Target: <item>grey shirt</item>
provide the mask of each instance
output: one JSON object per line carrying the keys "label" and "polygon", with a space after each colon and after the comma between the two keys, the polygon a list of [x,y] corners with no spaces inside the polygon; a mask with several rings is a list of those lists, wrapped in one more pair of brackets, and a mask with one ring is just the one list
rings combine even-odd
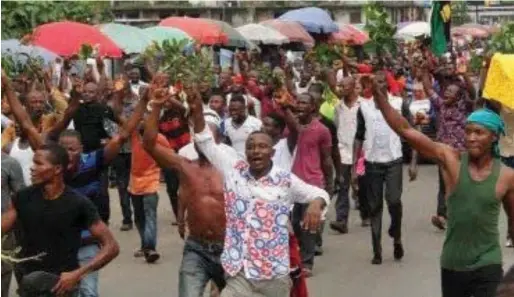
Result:
{"label": "grey shirt", "polygon": [[11,202],[11,195],[25,187],[22,170],[20,164],[15,159],[8,155],[2,152],[1,159],[1,211],[2,213],[7,210],[9,205]]}

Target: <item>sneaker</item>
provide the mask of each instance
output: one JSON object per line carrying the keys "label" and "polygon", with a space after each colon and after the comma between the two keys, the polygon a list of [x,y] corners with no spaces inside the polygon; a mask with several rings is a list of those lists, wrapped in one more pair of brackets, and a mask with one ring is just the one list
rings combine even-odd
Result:
{"label": "sneaker", "polygon": [[506,245],[506,247],[513,248],[514,246],[514,244],[511,238],[507,238]]}
{"label": "sneaker", "polygon": [[446,221],[444,217],[434,215],[433,217],[432,215],[431,221],[434,226],[440,230],[445,230],[446,228]]}
{"label": "sneaker", "polygon": [[160,254],[159,254],[155,251],[151,250],[145,253],[145,259],[147,263],[154,263],[160,258]]}
{"label": "sneaker", "polygon": [[303,268],[302,271],[305,278],[309,278],[313,276],[312,270],[309,268]]}
{"label": "sneaker", "polygon": [[394,253],[394,259],[398,261],[402,259],[404,256],[404,251],[402,243],[394,243],[394,250],[393,255]]}
{"label": "sneaker", "polygon": [[346,234],[348,233],[348,229],[347,225],[343,222],[336,221],[332,221],[330,224],[330,228],[333,230],[338,232],[342,234]]}
{"label": "sneaker", "polygon": [[144,257],[145,255],[144,251],[143,249],[139,249],[134,252],[134,257],[139,258]]}
{"label": "sneaker", "polygon": [[120,231],[128,231],[132,229],[133,229],[133,224],[131,223],[129,224],[122,224],[121,228],[120,226]]}
{"label": "sneaker", "polygon": [[320,246],[316,245],[315,250],[315,256],[322,256],[324,251],[323,252],[323,248]]}
{"label": "sneaker", "polygon": [[382,256],[380,255],[375,255],[372,260],[371,263],[371,264],[376,265],[381,265],[382,263]]}

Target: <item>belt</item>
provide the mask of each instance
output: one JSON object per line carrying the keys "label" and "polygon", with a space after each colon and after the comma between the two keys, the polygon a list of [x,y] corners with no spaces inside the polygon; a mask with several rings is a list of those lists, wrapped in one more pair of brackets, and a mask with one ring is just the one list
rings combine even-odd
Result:
{"label": "belt", "polygon": [[193,241],[198,244],[210,250],[219,250],[220,248],[223,249],[224,242],[222,241],[211,241],[195,237],[191,236],[188,236],[187,240],[189,240]]}

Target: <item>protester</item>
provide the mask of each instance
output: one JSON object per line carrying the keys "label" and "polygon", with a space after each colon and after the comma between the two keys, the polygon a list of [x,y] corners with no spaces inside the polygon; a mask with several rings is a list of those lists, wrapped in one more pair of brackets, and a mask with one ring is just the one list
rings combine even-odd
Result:
{"label": "protester", "polygon": [[[316,232],[322,210],[329,202],[328,195],[322,190],[306,184],[287,171],[278,168],[271,163],[272,149],[271,139],[267,134],[257,131],[249,135],[246,144],[246,155],[248,162],[235,155],[225,154],[214,141],[210,132],[206,127],[202,112],[202,105],[198,95],[188,93],[188,103],[191,108],[195,134],[195,142],[200,150],[224,176],[224,185],[225,207],[227,219],[224,250],[221,256],[221,262],[225,271],[229,275],[225,289],[221,293],[221,297],[258,294],[269,296],[286,296],[290,293],[288,238],[287,226],[289,209],[293,202],[311,203],[303,218],[304,227],[312,232]],[[258,247],[270,240],[261,232],[273,232],[271,239],[278,236],[284,238],[283,245],[280,240],[275,248],[264,250]],[[250,203],[265,212],[267,217],[271,218],[271,226],[263,225],[262,217],[253,210],[248,208]],[[261,259],[266,263],[256,266],[252,259]],[[277,255],[273,258],[266,258],[266,251]],[[258,225],[246,223],[253,220]],[[242,261],[248,256],[251,261]]]}
{"label": "protester", "polygon": [[441,284],[443,297],[458,296],[493,296],[502,277],[502,258],[499,240],[498,222],[501,202],[505,204],[508,210],[510,230],[514,230],[512,214],[514,210],[514,171],[501,163],[499,158],[498,141],[504,132],[504,123],[497,114],[487,109],[476,110],[466,119],[465,134],[465,152],[460,152],[456,149],[445,144],[433,141],[409,125],[407,121],[396,112],[387,101],[387,94],[380,83],[376,83],[374,97],[377,105],[390,127],[423,155],[437,161],[441,166],[445,186],[448,194],[446,198],[448,210],[448,227],[441,257]]}

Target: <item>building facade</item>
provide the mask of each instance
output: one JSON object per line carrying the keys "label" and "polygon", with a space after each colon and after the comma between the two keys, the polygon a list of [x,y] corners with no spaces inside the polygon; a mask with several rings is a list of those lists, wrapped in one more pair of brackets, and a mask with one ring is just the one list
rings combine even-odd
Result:
{"label": "building facade", "polygon": [[[225,21],[235,27],[250,23],[257,23],[269,19],[276,18],[290,10],[305,7],[315,6],[326,9],[337,23],[365,23],[364,6],[365,2],[361,1],[213,1],[111,1],[112,8],[114,13],[116,22],[143,27],[156,25],[160,20],[170,16],[178,16],[199,17]],[[397,23],[411,21],[424,21],[428,20],[430,9],[426,1],[385,1],[384,5],[388,11],[391,23]]]}

